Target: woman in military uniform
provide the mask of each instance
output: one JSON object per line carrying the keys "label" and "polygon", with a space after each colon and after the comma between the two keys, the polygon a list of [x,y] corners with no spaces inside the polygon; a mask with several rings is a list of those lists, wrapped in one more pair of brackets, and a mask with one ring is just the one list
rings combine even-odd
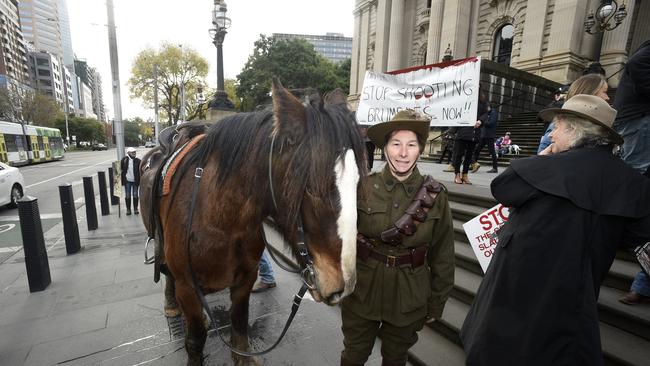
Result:
{"label": "woman in military uniform", "polygon": [[417,333],[425,323],[440,317],[454,281],[453,225],[445,188],[430,177],[421,176],[416,165],[417,159],[422,152],[429,132],[429,120],[411,110],[398,112],[391,121],[369,127],[368,135],[372,142],[384,151],[387,162],[382,171],[370,174],[361,181],[358,198],[357,282],[355,292],[342,301],[342,326],[345,347],[342,353],[341,365],[363,365],[371,353],[376,338],[381,339],[382,365],[406,365],[407,351],[417,340]]}

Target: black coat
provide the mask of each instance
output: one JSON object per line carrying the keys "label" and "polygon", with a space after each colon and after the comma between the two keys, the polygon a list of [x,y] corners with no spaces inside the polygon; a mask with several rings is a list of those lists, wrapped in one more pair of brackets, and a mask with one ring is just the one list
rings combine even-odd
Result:
{"label": "black coat", "polygon": [[[133,159],[134,181],[135,185],[139,187],[140,181],[140,166],[141,160],[137,157]],[[121,161],[121,181],[123,186],[126,185],[127,180],[126,179],[126,175],[128,167],[128,162],[130,158],[129,156],[125,156]]]}
{"label": "black coat", "polygon": [[646,40],[632,56],[628,60],[617,89],[614,103],[614,107],[617,111],[616,121],[623,121],[634,118],[638,118],[644,115],[650,114],[650,103],[647,102],[650,98],[650,40]]}
{"label": "black coat", "polygon": [[467,356],[467,365],[505,366],[512,365],[582,365],[597,366],[603,364],[598,322],[597,301],[600,286],[612,263],[618,247],[624,244],[642,243],[650,239],[650,181],[611,154],[611,148],[596,147],[578,149],[554,155],[512,160],[511,167],[492,182],[492,193],[498,201],[511,208],[509,220],[499,231],[497,247],[461,331],[461,336]]}
{"label": "black coat", "polygon": [[[455,140],[473,141],[477,141],[480,136],[480,130],[475,128],[472,126],[470,127],[453,127],[449,129],[451,133],[455,134]],[[487,120],[488,116],[488,103],[479,101],[477,109],[477,120],[479,120],[483,123]]]}
{"label": "black coat", "polygon": [[498,125],[498,110],[494,108],[488,112],[487,117],[482,123],[481,128],[481,133],[480,138],[495,138]]}

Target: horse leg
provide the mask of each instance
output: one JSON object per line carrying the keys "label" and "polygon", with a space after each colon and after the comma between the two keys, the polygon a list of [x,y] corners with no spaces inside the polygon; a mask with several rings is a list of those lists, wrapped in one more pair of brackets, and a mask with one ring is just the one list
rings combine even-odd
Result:
{"label": "horse leg", "polygon": [[[231,318],[231,342],[235,349],[245,351],[249,351],[248,326],[249,302],[250,292],[255,281],[257,273],[256,271],[251,271],[252,276],[248,276],[244,283],[230,288],[231,306],[230,316]],[[232,356],[235,366],[256,365],[261,365],[261,361],[256,357],[247,357],[238,355],[233,352]]]}
{"label": "horse leg", "polygon": [[204,324],[202,306],[193,287],[186,283],[180,282],[176,282],[176,298],[184,315],[186,327],[185,342],[185,346],[188,357],[187,366],[199,366],[203,365],[203,349],[206,341],[207,331]]}
{"label": "horse leg", "polygon": [[164,311],[166,317],[170,318],[180,316],[181,312],[175,297],[175,286],[174,279],[169,276],[165,276],[165,287],[164,294],[165,298]]}

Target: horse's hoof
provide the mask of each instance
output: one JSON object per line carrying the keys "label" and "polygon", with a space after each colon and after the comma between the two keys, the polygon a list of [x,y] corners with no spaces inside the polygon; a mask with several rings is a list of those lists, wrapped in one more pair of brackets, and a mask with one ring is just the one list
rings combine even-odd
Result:
{"label": "horse's hoof", "polygon": [[171,307],[165,306],[164,311],[165,317],[170,318],[177,317],[181,315],[181,311],[179,307]]}

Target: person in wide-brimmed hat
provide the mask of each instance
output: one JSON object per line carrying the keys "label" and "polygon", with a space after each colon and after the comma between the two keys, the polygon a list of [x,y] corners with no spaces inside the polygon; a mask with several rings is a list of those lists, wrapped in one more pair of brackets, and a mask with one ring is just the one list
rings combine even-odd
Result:
{"label": "person in wide-brimmed hat", "polygon": [[422,176],[417,167],[417,160],[424,148],[429,132],[429,119],[412,110],[404,110],[397,113],[391,121],[377,124],[369,128],[367,134],[373,143],[384,151],[387,161],[382,171],[373,173],[362,179],[358,199],[357,281],[355,291],[343,300],[341,309],[344,340],[341,365],[363,365],[371,353],[377,337],[382,340],[382,365],[405,365],[408,350],[417,340],[417,334],[427,320],[439,318],[454,283],[453,227],[446,189],[432,178]]}
{"label": "person in wide-brimmed hat", "polygon": [[507,222],[498,230],[498,238],[491,261],[461,330],[467,365],[604,365],[598,323],[597,300],[600,286],[615,257],[618,245],[640,245],[650,240],[650,181],[616,157],[612,150],[624,140],[611,127],[617,113],[601,97],[579,94],[567,100],[561,108],[551,108],[541,112],[539,117],[552,119],[555,124],[551,137],[556,148],[552,154],[512,160],[508,169],[492,181],[490,190],[497,201],[511,209]]}

